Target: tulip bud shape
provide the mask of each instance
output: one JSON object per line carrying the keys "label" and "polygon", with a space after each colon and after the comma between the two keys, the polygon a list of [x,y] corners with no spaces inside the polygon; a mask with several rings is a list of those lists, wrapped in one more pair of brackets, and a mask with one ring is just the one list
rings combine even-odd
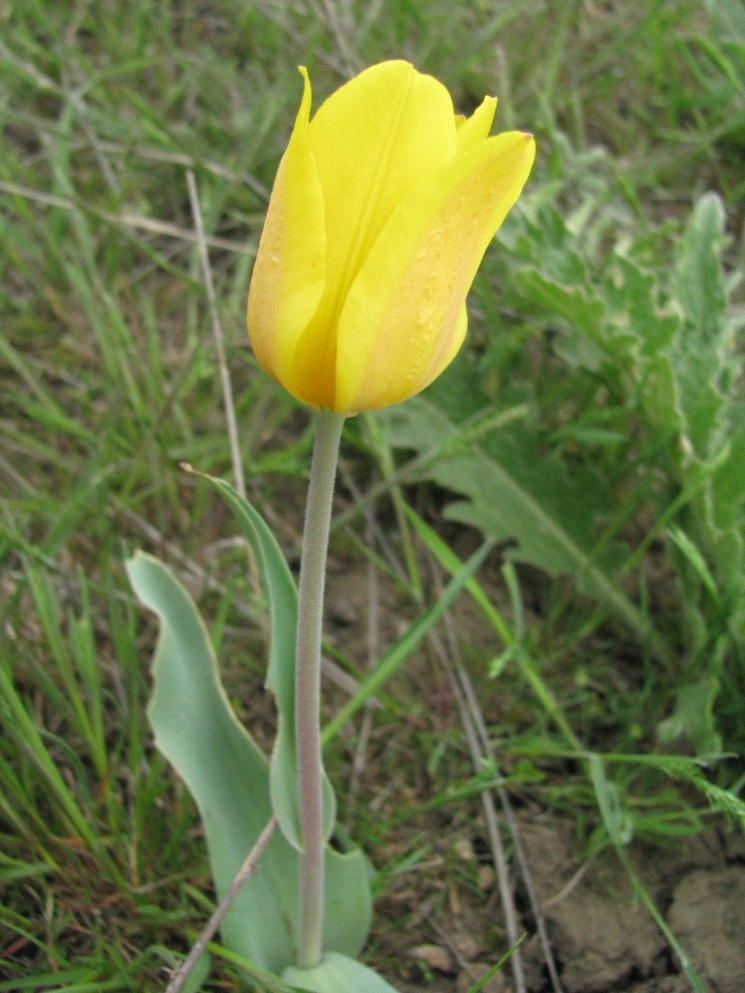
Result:
{"label": "tulip bud shape", "polygon": [[467,329],[466,297],[484,252],[523,188],[535,158],[535,144],[532,135],[512,131],[489,137],[497,100],[487,96],[469,119],[455,114],[447,88],[403,61],[388,61],[369,68],[337,90],[310,119],[311,85],[303,68],[304,92],[290,140],[279,167],[256,260],[248,298],[248,327],[254,352],[260,365],[293,396],[312,407],[345,415],[395,404],[423,390],[448,366],[461,346]]}

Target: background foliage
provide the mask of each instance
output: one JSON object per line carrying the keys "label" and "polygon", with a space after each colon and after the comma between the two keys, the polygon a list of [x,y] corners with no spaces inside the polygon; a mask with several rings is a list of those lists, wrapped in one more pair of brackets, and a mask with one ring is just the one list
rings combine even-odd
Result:
{"label": "background foliage", "polygon": [[[227,478],[231,468],[209,303],[202,277],[186,171],[195,175],[236,406],[249,494],[294,553],[310,442],[305,415],[255,367],[244,331],[246,289],[269,192],[301,91],[296,65],[308,65],[318,102],[352,72],[383,58],[406,57],[447,84],[459,109],[469,113],[487,91],[499,94],[498,128],[529,127],[538,138],[539,160],[525,196],[489,253],[472,292],[469,345],[449,373],[421,397],[380,417],[349,421],[337,545],[386,567],[403,598],[418,610],[429,600],[425,548],[457,572],[429,526],[454,540],[453,520],[497,540],[507,566],[496,593],[477,587],[498,646],[473,669],[507,695],[529,682],[535,703],[491,729],[501,754],[519,761],[539,803],[572,809],[589,847],[698,830],[716,808],[740,817],[745,735],[745,416],[742,375],[745,112],[745,8],[740,0],[658,0],[645,4],[508,0],[418,4],[404,0],[207,0],[51,3],[46,0],[0,1],[0,473],[2,479],[0,645],[0,989],[161,990],[164,966],[189,945],[210,908],[209,878],[195,810],[152,743],[143,715],[150,679],[142,663],[155,628],[134,609],[121,562],[143,544],[168,560],[201,599],[232,701],[258,738],[271,740],[272,712],[256,690],[264,676],[263,606],[214,490],[178,462]],[[550,758],[569,746],[637,756],[664,752],[710,760],[705,776],[685,762],[666,770],[706,793],[669,792],[658,772],[631,776],[624,761],[562,784]],[[398,572],[359,520],[374,494],[405,567]],[[358,807],[352,831],[376,857],[387,828]],[[403,691],[383,704],[402,728],[420,705]],[[608,788],[618,800],[630,829],[615,835],[602,800]],[[443,756],[425,735],[418,745],[423,765],[437,772]],[[467,776],[455,759],[442,765],[441,788]],[[342,773],[345,749],[335,742],[328,766]],[[364,657],[339,662],[360,676]]]}

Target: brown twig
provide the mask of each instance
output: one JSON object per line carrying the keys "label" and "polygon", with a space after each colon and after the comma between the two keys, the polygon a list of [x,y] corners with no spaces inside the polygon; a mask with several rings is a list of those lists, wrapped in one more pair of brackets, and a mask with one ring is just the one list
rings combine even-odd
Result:
{"label": "brown twig", "polygon": [[187,957],[175,971],[164,993],[180,993],[192,969],[218,929],[242,886],[258,868],[260,859],[272,836],[277,824],[276,818],[272,816],[265,826],[235,877],[228,890],[216,908]]}
{"label": "brown twig", "polygon": [[545,910],[558,904],[570,895],[583,879],[591,865],[592,857],[584,862],[562,889],[553,896],[545,901],[542,908]]}

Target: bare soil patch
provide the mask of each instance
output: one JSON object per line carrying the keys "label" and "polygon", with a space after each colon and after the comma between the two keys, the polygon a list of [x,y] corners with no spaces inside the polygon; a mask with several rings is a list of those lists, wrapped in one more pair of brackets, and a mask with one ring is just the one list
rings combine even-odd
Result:
{"label": "bare soil patch", "polygon": [[[509,946],[480,802],[476,798],[432,812],[424,812],[384,832],[382,844],[371,855],[380,869],[420,848],[427,852],[388,882],[376,904],[374,938],[365,956],[403,993],[466,993]],[[528,791],[513,795],[521,833],[564,993],[686,993],[692,989],[669,945],[611,850],[584,864],[575,819],[545,810]],[[627,847],[631,863],[701,978],[706,993],[745,993],[745,837],[720,826],[662,848],[634,841]],[[386,688],[411,717],[404,726],[377,711],[360,783],[368,820],[391,818],[400,810],[416,810],[443,787],[442,776],[428,772],[426,748],[417,739],[457,738],[460,723],[453,693],[424,646]],[[327,629],[331,641],[363,670],[367,664],[369,589],[366,564],[337,550],[330,561]],[[528,993],[548,993],[552,988],[526,894],[512,861],[510,867],[521,929],[529,934],[522,947]],[[376,592],[381,651],[402,632],[416,613],[391,582],[378,576]],[[468,597],[460,597],[452,617],[463,643],[472,645],[477,656],[496,646]],[[513,686],[482,681],[482,707],[490,726],[507,713],[512,721],[525,705]],[[509,964],[483,988],[488,993],[514,993],[514,982]],[[353,757],[360,722],[341,733]],[[473,774],[464,752],[461,766],[451,774],[463,777]],[[487,583],[499,573],[493,561],[480,577]],[[337,774],[349,775],[342,765],[334,771],[338,794],[345,795]],[[327,685],[325,693],[329,704],[337,691]]]}
{"label": "bare soil patch", "polygon": [[[570,819],[522,812],[520,828],[547,925],[548,933],[564,993],[688,993],[692,988],[665,939],[641,901],[634,896],[626,874],[610,854],[584,866],[575,856],[574,825]],[[697,971],[707,993],[743,993],[745,989],[745,863],[739,850],[722,831],[714,830],[690,839],[673,852],[632,844],[629,851],[634,867]],[[403,993],[431,990],[443,993],[465,993],[498,957],[494,946],[506,947],[501,908],[491,875],[482,897],[452,882],[443,889],[442,880],[411,880],[393,888],[377,906],[378,955],[396,964],[389,977]],[[515,894],[523,929],[531,936],[522,944],[527,986],[530,993],[548,993],[552,990],[538,936],[519,884]],[[485,986],[486,993],[512,993],[515,987],[509,965]]]}

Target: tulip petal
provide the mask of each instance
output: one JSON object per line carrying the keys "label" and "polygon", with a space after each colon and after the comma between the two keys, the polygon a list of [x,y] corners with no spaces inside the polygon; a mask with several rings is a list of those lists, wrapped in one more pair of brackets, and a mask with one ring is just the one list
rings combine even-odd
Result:
{"label": "tulip petal", "polygon": [[481,141],[429,176],[399,205],[375,244],[349,292],[338,325],[336,413],[348,413],[398,403],[425,388],[453,358],[465,332],[463,309],[466,296],[487,246],[520,193],[532,166],[536,149],[532,136],[512,131]]}
{"label": "tulip petal", "polygon": [[474,112],[470,118],[464,119],[457,126],[457,144],[459,153],[466,151],[487,138],[492,125],[497,105],[497,99],[487,96],[482,103]]}
{"label": "tulip petal", "polygon": [[304,92],[290,141],[279,166],[254,267],[248,299],[248,325],[251,342],[257,359],[264,369],[294,395],[300,398],[292,376],[293,359],[298,340],[308,325],[322,297],[325,282],[326,231],[323,194],[308,135],[308,124],[312,94],[307,72],[301,68],[304,79]]}
{"label": "tulip petal", "polygon": [[434,78],[419,73],[406,61],[389,61],[366,70],[339,89],[317,111],[308,130],[324,196],[327,239],[326,290],[312,322],[298,343],[294,374],[295,381],[303,384],[306,400],[314,405],[333,408],[335,404],[336,357],[336,328],[346,295],[356,276],[395,208],[424,174],[453,159],[457,151],[456,131],[452,102],[447,89]]}

